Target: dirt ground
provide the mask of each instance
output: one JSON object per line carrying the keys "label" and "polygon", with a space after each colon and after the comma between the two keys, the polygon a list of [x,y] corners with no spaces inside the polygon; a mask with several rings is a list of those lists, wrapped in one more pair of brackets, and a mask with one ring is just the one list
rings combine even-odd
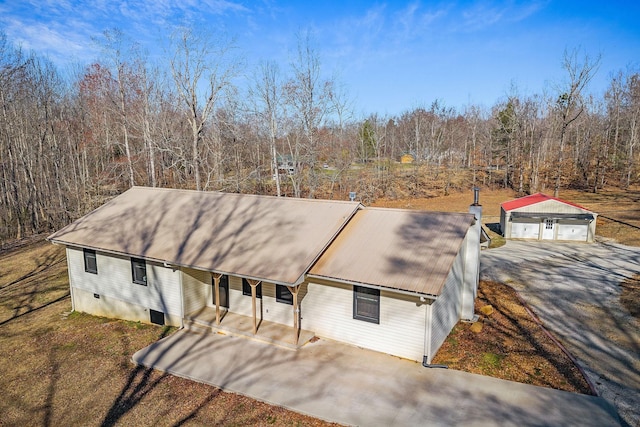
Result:
{"label": "dirt ground", "polygon": [[[481,314],[478,324],[458,323],[436,355],[433,363],[446,365],[450,368],[518,382],[586,394],[592,394],[589,386],[580,372],[569,358],[549,337],[524,308],[514,289],[507,285],[488,281],[481,281],[476,304],[476,313]],[[481,326],[480,332],[473,332],[477,325]]]}

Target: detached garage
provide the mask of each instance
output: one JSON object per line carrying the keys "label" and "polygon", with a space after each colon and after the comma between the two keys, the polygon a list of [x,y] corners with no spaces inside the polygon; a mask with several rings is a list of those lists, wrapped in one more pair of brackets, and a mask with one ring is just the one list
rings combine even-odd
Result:
{"label": "detached garage", "polygon": [[501,204],[501,211],[500,224],[502,233],[505,238],[541,240],[573,241],[593,242],[595,237],[596,221],[597,214],[579,205],[543,194],[539,193],[512,200]]}

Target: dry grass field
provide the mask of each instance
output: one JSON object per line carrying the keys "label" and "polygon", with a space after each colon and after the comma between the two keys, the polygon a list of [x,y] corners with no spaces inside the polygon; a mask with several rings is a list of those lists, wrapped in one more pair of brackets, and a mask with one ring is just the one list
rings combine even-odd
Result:
{"label": "dry grass field", "polygon": [[[564,190],[559,194],[560,198],[580,205],[599,214],[597,222],[596,234],[601,238],[614,240],[625,245],[640,246],[640,189],[634,188],[627,191],[616,189],[605,189],[596,194],[592,193],[573,190]],[[409,199],[383,200],[378,200],[371,205],[375,206],[442,211],[467,212],[469,206],[473,201],[473,195],[471,189],[467,192],[460,192],[438,197]],[[483,207],[483,224],[500,223],[500,203],[519,197],[513,190],[495,190],[481,189],[480,194],[480,202]],[[492,238],[499,236],[494,233],[490,233]],[[552,190],[545,193],[552,196]]]}

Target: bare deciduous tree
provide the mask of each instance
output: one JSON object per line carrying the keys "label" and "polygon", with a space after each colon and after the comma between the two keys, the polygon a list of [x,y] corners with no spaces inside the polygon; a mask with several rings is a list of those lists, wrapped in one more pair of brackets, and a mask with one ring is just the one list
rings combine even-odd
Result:
{"label": "bare deciduous tree", "polygon": [[205,129],[214,116],[214,111],[221,101],[224,93],[232,84],[232,79],[237,73],[238,62],[232,57],[233,43],[222,39],[215,40],[211,37],[202,33],[197,33],[192,29],[184,28],[173,35],[173,55],[170,62],[171,70],[178,96],[183,106],[183,113],[190,126],[191,134],[191,159],[196,190],[201,190],[202,186],[200,171],[201,156],[200,147]]}
{"label": "bare deciduous tree", "polygon": [[585,54],[581,59],[578,50],[565,51],[562,63],[563,68],[567,73],[568,80],[562,85],[558,89],[559,94],[555,106],[559,122],[559,135],[558,158],[555,170],[554,185],[554,196],[558,197],[563,174],[564,161],[565,157],[565,140],[568,128],[584,111],[584,107],[583,92],[598,70],[600,63],[600,55],[594,59]]}

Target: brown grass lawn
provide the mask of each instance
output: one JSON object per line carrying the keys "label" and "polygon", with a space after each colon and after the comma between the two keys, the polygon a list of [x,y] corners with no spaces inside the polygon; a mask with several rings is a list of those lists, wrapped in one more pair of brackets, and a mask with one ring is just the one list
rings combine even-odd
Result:
{"label": "brown grass lawn", "polygon": [[236,394],[223,392],[217,388],[143,368],[135,367],[130,360],[134,352],[171,333],[173,329],[130,322],[112,320],[76,313],[69,315],[71,309],[64,249],[45,242],[41,238],[0,252],[0,389],[4,390],[0,404],[0,425],[28,426],[33,425],[180,425],[271,425],[280,426],[301,425],[308,426],[331,425],[318,420]]}
{"label": "brown grass lawn", "polygon": [[458,323],[434,358],[434,363],[447,365],[451,368],[519,382],[585,394],[591,394],[589,386],[580,372],[572,362],[532,319],[518,299],[514,289],[504,284],[484,281],[480,284],[475,313],[481,313],[481,307],[489,306],[493,309],[490,315],[481,315],[478,323],[482,325],[481,332],[473,332],[470,323]]}

